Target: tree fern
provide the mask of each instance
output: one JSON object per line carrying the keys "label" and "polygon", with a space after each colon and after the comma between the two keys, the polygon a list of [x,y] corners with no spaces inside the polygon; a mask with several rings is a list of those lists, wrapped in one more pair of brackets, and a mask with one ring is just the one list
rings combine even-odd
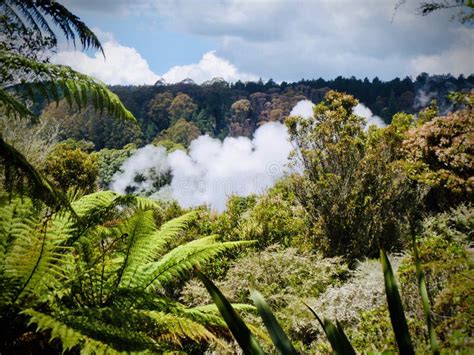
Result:
{"label": "tree fern", "polygon": [[219,242],[215,236],[200,238],[169,250],[171,243],[197,215],[194,211],[156,227],[154,217],[156,202],[108,192],[100,192],[82,197],[71,203],[71,210],[34,209],[30,199],[15,199],[10,203],[0,204],[1,253],[4,258],[0,269],[0,277],[8,287],[0,292],[0,307],[13,303],[26,310],[23,314],[30,316],[40,330],[50,330],[52,338],[61,339],[64,351],[76,347],[109,352],[108,347],[119,352],[149,351],[156,352],[178,349],[191,343],[212,343],[218,346],[224,346],[220,339],[229,335],[227,327],[213,306],[201,308],[189,308],[171,298],[164,288],[169,284],[177,285],[198,266],[203,266],[225,251],[244,246],[250,242]]}

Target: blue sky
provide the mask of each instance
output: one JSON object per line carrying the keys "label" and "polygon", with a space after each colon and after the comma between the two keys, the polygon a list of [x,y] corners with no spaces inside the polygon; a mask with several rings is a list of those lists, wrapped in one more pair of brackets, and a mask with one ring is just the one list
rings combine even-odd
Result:
{"label": "blue sky", "polygon": [[121,0],[65,0],[61,1],[98,33],[106,49],[107,61],[91,53],[83,54],[64,47],[52,61],[69,65],[111,84],[151,84],[161,77],[171,83],[189,77],[199,83],[217,76],[229,81],[267,79],[294,81],[322,77],[330,80],[338,75],[388,79],[398,76],[415,76],[423,71],[433,74],[470,74],[474,72],[472,62],[474,55],[474,28],[451,20],[452,13],[442,12],[425,17],[418,16],[415,9],[421,1],[409,0],[395,12],[396,0],[213,0],[138,0],[133,2]]}

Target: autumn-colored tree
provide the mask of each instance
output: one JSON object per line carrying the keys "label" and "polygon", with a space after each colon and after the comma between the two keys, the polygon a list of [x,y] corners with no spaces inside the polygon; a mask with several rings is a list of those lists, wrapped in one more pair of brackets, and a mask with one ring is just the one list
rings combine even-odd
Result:
{"label": "autumn-colored tree", "polygon": [[252,110],[250,101],[246,99],[240,99],[232,104],[231,109],[231,115],[229,125],[229,136],[245,136],[250,137],[252,134],[253,128],[251,120]]}
{"label": "autumn-colored tree", "polygon": [[432,118],[437,112],[432,110],[431,115],[427,116],[430,120],[420,126],[412,128],[407,134],[406,139],[403,143],[403,149],[411,177],[415,180],[431,187],[426,199],[428,209],[442,210],[456,205],[463,201],[473,201],[474,195],[474,93],[467,95],[466,104],[464,108],[444,116],[437,116]]}
{"label": "autumn-colored tree", "polygon": [[165,92],[156,94],[152,100],[148,103],[147,112],[147,127],[144,127],[145,134],[148,139],[148,136],[153,137],[157,134],[163,130],[168,128],[170,123],[169,115],[168,110],[170,106],[173,101],[173,95],[169,92]]}
{"label": "autumn-colored tree", "polygon": [[190,121],[195,113],[197,112],[198,107],[191,98],[191,97],[186,94],[182,93],[178,93],[171,103],[168,109],[170,120],[170,125],[172,125],[180,119],[184,119]]}

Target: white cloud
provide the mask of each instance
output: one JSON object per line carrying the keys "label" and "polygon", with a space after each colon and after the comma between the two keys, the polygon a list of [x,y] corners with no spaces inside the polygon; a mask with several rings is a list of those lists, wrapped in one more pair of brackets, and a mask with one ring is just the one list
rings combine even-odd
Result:
{"label": "white cloud", "polygon": [[78,71],[92,76],[110,85],[140,85],[147,84],[151,85],[161,78],[170,83],[176,83],[188,78],[199,84],[205,81],[219,77],[229,82],[234,82],[238,80],[247,81],[254,81],[259,78],[254,75],[240,72],[237,67],[227,60],[216,55],[215,51],[210,51],[204,54],[198,63],[178,66],[174,66],[161,76],[153,72],[146,61],[135,48],[124,46],[117,42],[111,33],[101,31],[98,27],[93,29],[101,40],[106,57],[105,59],[99,50],[90,56],[86,53],[65,48],[61,50],[50,59],[54,63],[67,65]]}
{"label": "white cloud", "polygon": [[108,35],[109,39],[102,43],[106,57],[105,60],[101,52],[97,52],[91,57],[84,52],[74,51],[60,51],[50,59],[55,63],[67,65],[78,71],[92,76],[110,85],[123,84],[131,84],[136,85],[149,84],[153,84],[160,78],[150,68],[146,60],[134,48],[121,45]]}
{"label": "white cloud", "polygon": [[[307,0],[291,1],[266,1],[228,0],[216,2],[211,0],[189,1],[155,0],[156,11],[167,21],[169,28],[194,35],[201,35],[216,41],[218,53],[228,59],[242,71],[256,73],[265,78],[272,77],[277,80],[295,80],[322,76],[326,78],[333,78],[339,75],[347,76],[370,77],[377,75],[383,79],[390,79],[396,76],[415,75],[422,71],[450,72],[472,74],[472,64],[466,54],[470,52],[472,58],[472,29],[450,20],[453,12],[443,11],[424,17],[415,14],[419,1],[408,1],[395,12],[396,0],[390,1],[371,0],[359,1],[336,0],[328,1]],[[459,35],[460,28],[470,35]]]}
{"label": "white cloud", "polygon": [[217,56],[213,50],[204,54],[198,63],[173,67],[161,76],[165,81],[171,83],[179,82],[187,78],[191,79],[197,83],[201,83],[216,77],[220,77],[229,82],[233,82],[238,80],[249,81],[259,79],[254,75],[239,72],[237,68],[228,61]]}

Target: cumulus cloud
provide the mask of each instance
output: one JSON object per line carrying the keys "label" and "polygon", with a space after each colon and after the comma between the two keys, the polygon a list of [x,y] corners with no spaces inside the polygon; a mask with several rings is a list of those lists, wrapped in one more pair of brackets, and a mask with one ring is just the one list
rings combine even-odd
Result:
{"label": "cumulus cloud", "polygon": [[171,184],[162,188],[154,196],[160,198],[168,196],[176,200],[184,207],[196,206],[205,204],[218,211],[224,210],[227,199],[232,193],[243,197],[253,193],[261,193],[273,184],[285,174],[287,160],[292,147],[288,140],[288,133],[286,127],[280,123],[273,122],[263,125],[256,130],[253,139],[242,137],[233,138],[229,137],[221,141],[207,135],[201,136],[192,142],[188,152],[176,151],[168,155],[160,148],[150,145],[140,149],[124,163],[120,172],[116,174],[110,187],[115,191],[123,193],[131,189],[137,192],[149,193],[153,191],[152,185],[157,173],[166,174],[169,168],[172,177]]}
{"label": "cumulus cloud", "polygon": [[179,82],[187,78],[191,79],[197,83],[201,83],[216,77],[220,77],[229,82],[234,82],[238,80],[247,81],[252,81],[258,79],[255,75],[239,72],[236,66],[235,66],[228,61],[216,55],[215,51],[211,51],[204,54],[198,63],[173,67],[161,76],[165,81],[171,83]]}
{"label": "cumulus cloud", "polygon": [[83,52],[66,50],[60,51],[50,59],[54,63],[67,65],[78,71],[92,76],[110,85],[130,84],[135,85],[152,84],[160,78],[150,68],[146,60],[139,54],[135,48],[124,46],[120,44],[109,35],[106,40],[102,43],[106,58],[104,58],[101,52],[97,51],[92,57]]}
{"label": "cumulus cloud", "polygon": [[[181,1],[154,1],[158,13],[167,21],[169,28],[194,35],[200,35],[213,39],[218,43],[217,51],[245,72],[257,73],[263,77],[281,80],[297,80],[301,78],[346,76],[371,77],[377,75],[383,79],[390,79],[396,76],[414,75],[426,70],[425,65],[432,71],[470,74],[472,70],[471,61],[465,54],[470,52],[472,57],[472,39],[473,29],[464,27],[455,21],[450,21],[451,11],[441,11],[426,17],[416,16],[417,1],[407,2],[394,13],[395,1],[366,0],[354,2],[344,0],[322,1],[264,1],[229,0],[217,2],[209,0],[189,1],[185,4]],[[460,35],[460,29],[469,34],[470,42],[466,47],[466,34]]]}
{"label": "cumulus cloud", "polygon": [[372,125],[374,125],[380,128],[386,127],[386,125],[384,121],[378,116],[373,114],[371,110],[363,104],[362,103],[358,103],[353,109],[353,113],[358,116],[363,117],[367,120],[366,128],[367,126],[367,128]]}
{"label": "cumulus cloud", "polygon": [[53,63],[68,65],[76,70],[94,77],[110,85],[153,85],[157,80],[162,79],[169,83],[176,83],[188,78],[199,84],[211,79],[219,77],[229,82],[234,82],[238,80],[247,81],[256,81],[258,77],[251,74],[240,72],[237,67],[224,58],[217,56],[215,51],[210,51],[204,54],[198,63],[186,65],[174,66],[161,76],[151,70],[147,62],[135,48],[124,46],[117,42],[111,33],[103,32],[97,28],[93,31],[101,38],[106,58],[98,51],[91,56],[84,52],[66,49],[58,51],[51,59]]}

